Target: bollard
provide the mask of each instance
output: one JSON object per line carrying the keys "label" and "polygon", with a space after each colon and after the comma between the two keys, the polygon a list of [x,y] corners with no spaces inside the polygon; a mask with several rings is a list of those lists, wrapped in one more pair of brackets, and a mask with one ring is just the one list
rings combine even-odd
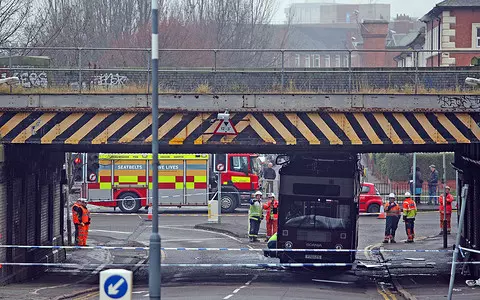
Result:
{"label": "bollard", "polygon": [[100,276],[99,287],[100,288],[99,299],[102,300],[116,299],[123,300],[132,300],[132,292],[133,288],[132,283],[133,275],[132,271],[121,269],[110,269],[100,272]]}

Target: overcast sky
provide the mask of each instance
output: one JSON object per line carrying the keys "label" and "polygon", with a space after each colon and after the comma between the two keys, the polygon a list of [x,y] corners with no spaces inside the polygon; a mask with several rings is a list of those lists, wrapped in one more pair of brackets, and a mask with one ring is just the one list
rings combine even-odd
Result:
{"label": "overcast sky", "polygon": [[[442,2],[444,0],[337,0],[336,3],[347,3],[358,4],[379,3],[391,4],[391,15],[393,18],[397,14],[407,14],[414,17],[421,17],[429,11],[438,3]],[[290,3],[300,3],[307,2],[304,0],[279,0],[280,4],[278,11],[274,18],[273,23],[280,23],[285,21],[285,16],[284,9],[288,7]],[[322,2],[320,1],[310,0],[309,2]]]}

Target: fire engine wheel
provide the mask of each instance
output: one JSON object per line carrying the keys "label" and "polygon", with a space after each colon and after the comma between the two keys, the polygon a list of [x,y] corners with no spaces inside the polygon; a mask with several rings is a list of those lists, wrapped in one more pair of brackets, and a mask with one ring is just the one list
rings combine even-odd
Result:
{"label": "fire engine wheel", "polygon": [[376,213],[380,212],[380,206],[377,204],[372,204],[368,206],[367,211],[369,213]]}
{"label": "fire engine wheel", "polygon": [[121,211],[125,213],[136,213],[140,208],[141,204],[139,198],[138,200],[139,196],[136,194],[131,192],[128,192],[124,193],[119,196],[119,200],[120,200],[118,205]]}
{"label": "fire engine wheel", "polygon": [[222,213],[233,213],[236,207],[236,200],[234,196],[226,194],[221,196],[221,207]]}

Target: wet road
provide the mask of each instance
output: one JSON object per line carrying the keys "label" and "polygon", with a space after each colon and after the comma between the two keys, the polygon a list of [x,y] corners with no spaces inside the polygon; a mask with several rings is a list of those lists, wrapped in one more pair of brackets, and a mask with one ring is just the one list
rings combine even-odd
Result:
{"label": "wet road", "polygon": [[[162,294],[164,299],[330,299],[392,299],[401,298],[385,279],[385,269],[375,270],[340,271],[336,269],[323,269],[319,270],[251,267],[220,267],[216,266],[194,267],[165,266],[162,270]],[[77,292],[86,292],[73,299],[98,299],[98,291],[88,289],[98,287],[98,272],[113,263],[135,271],[134,299],[146,299],[148,295],[148,271],[144,264],[148,259],[146,251],[100,250],[76,250],[68,254],[68,262],[77,262],[83,266],[76,268],[53,268],[41,278],[26,285],[11,285],[3,294],[7,297],[14,296],[18,299],[52,299],[61,295]],[[246,239],[232,237],[221,233],[208,232],[194,228],[195,224],[205,223],[207,218],[205,212],[183,212],[170,211],[160,217],[160,233],[162,237],[162,247],[217,247],[238,248],[251,247]],[[93,213],[89,243],[97,245],[132,246],[148,246],[151,226],[145,215],[125,215],[108,211],[108,213]],[[212,264],[279,263],[276,259],[263,257],[262,252],[248,251],[229,252],[225,251],[178,251],[168,250],[162,252],[162,262],[168,264]],[[360,218],[359,239],[359,249],[369,249],[383,240],[384,221],[370,216],[364,216]],[[438,234],[439,228],[437,212],[419,213],[417,220],[417,238]],[[242,222],[247,220],[243,212],[238,214],[223,215],[223,222]],[[367,262],[378,258],[360,251],[357,258],[362,261]],[[396,239],[401,240],[406,238],[403,228],[403,223],[400,223]],[[394,274],[407,274],[411,270],[395,269]],[[258,244],[254,247],[265,247]]]}

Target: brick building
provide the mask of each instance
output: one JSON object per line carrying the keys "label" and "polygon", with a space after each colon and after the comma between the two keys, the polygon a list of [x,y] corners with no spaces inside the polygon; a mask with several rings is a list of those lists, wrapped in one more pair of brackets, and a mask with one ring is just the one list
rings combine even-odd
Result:
{"label": "brick building", "polygon": [[[439,3],[425,15],[420,20],[426,24],[425,44],[424,49],[432,51],[425,54],[425,64],[428,66],[469,66],[473,57],[480,57],[480,0],[446,0]],[[472,53],[455,53],[443,52],[446,50],[468,50]],[[438,50],[442,50],[441,56]]]}

